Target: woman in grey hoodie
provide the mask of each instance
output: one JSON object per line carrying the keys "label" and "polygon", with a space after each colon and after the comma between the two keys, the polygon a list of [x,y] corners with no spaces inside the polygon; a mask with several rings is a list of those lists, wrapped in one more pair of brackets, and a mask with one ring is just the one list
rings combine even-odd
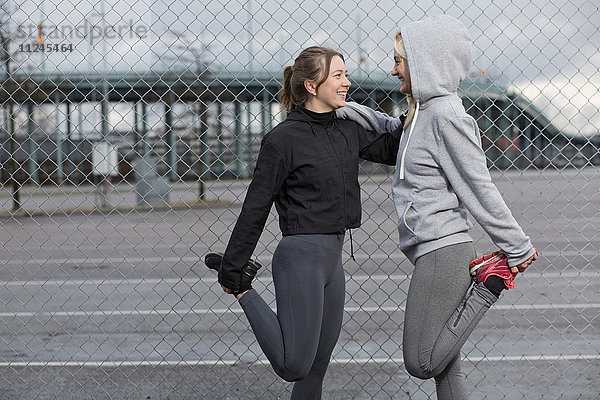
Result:
{"label": "woman in grey hoodie", "polygon": [[[392,193],[398,217],[399,245],[404,254],[415,266],[408,293],[404,323],[403,352],[406,369],[411,375],[424,379],[435,378],[438,399],[466,399],[468,395],[460,368],[460,350],[479,320],[505,289],[512,287],[514,277],[537,258],[537,252],[512,215],[490,177],[475,120],[467,114],[457,93],[458,84],[466,77],[471,65],[471,41],[467,28],[459,21],[449,16],[435,15],[402,27],[395,38],[394,65],[392,74],[402,81],[401,91],[407,95],[410,105],[400,144],[392,187]],[[468,265],[475,257],[473,241],[468,232],[473,225],[468,218],[469,211],[506,257],[503,264],[489,265],[477,272],[473,287]],[[378,131],[391,130],[400,123],[396,120],[355,103],[348,103],[338,115],[358,121]]]}

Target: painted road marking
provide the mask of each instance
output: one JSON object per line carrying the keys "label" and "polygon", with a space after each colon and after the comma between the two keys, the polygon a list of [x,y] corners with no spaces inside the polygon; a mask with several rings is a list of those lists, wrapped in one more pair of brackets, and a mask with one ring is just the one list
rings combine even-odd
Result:
{"label": "painted road marking", "polygon": [[[125,367],[158,366],[172,367],[187,366],[230,366],[238,364],[242,364],[247,366],[260,365],[270,365],[267,359],[261,359],[248,363],[238,360],[174,360],[106,361],[26,361],[0,362],[0,367],[73,367],[118,368]],[[470,356],[461,358],[463,361],[475,363],[480,362],[516,362],[520,361],[535,362],[564,361],[591,361],[600,359],[600,354],[540,354],[534,355],[492,356],[486,356],[476,357]],[[355,359],[345,358],[333,358],[330,363],[343,365],[354,364],[384,364],[391,363],[403,365],[403,360],[400,358],[359,358]]]}

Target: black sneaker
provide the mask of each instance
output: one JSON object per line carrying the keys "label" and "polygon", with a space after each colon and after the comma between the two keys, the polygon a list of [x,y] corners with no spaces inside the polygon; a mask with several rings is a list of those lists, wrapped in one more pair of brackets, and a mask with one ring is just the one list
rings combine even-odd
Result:
{"label": "black sneaker", "polygon": [[[263,266],[255,260],[250,259],[243,268],[241,277],[240,282],[240,286],[239,291],[233,294],[238,294],[246,291],[252,289],[251,283],[258,271]],[[207,253],[204,261],[207,267],[214,270],[219,271],[220,269],[223,257],[223,253]]]}
{"label": "black sneaker", "polygon": [[258,271],[262,266],[261,264],[251,259],[250,259],[243,268],[241,277],[240,282],[240,288],[238,293],[242,293],[248,290],[252,289],[251,284]]}
{"label": "black sneaker", "polygon": [[214,270],[218,272],[220,268],[224,254],[222,253],[209,253],[205,255],[205,257],[204,262],[207,267]]}

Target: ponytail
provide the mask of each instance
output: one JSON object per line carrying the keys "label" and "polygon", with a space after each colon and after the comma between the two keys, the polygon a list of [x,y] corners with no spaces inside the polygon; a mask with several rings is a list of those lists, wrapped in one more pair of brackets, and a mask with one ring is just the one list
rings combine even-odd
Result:
{"label": "ponytail", "polygon": [[290,112],[298,106],[295,102],[292,93],[292,82],[293,66],[286,66],[283,70],[283,81],[281,90],[278,97],[280,103],[283,108]]}

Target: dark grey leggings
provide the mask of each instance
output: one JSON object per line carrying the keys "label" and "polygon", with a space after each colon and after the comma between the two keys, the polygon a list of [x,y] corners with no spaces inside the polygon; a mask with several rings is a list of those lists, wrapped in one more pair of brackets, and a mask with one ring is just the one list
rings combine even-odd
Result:
{"label": "dark grey leggings", "polygon": [[291,399],[321,399],[322,382],[341,329],[345,296],[345,280],[341,259],[344,234],[320,235],[288,235],[279,242],[272,261],[272,272],[276,295],[277,313],[276,315],[255,290],[251,290],[240,299],[240,303],[256,336],[258,343],[278,375],[287,381],[295,381]]}
{"label": "dark grey leggings", "polygon": [[481,284],[475,285],[470,291],[471,279],[468,270],[468,263],[475,258],[473,244],[469,242],[448,246],[426,254],[417,259],[409,287],[404,326],[403,350],[405,366],[410,374],[422,379],[435,378],[438,400],[463,400],[468,398],[463,376],[460,369],[460,350],[478,322],[497,298]]}

